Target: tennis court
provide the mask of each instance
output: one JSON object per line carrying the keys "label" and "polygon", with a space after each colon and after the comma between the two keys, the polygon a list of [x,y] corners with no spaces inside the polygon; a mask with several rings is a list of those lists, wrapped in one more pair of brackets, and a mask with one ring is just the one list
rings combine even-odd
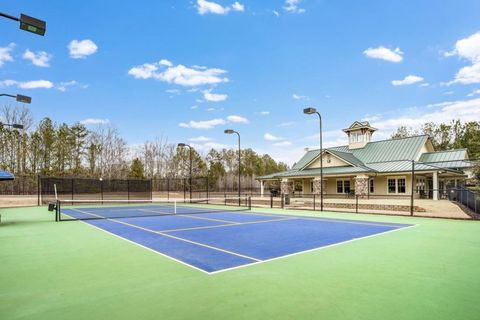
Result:
{"label": "tennis court", "polygon": [[[220,205],[220,202],[236,203],[239,199],[209,199],[203,202],[189,203],[166,202],[162,203],[143,202],[131,203],[108,203],[97,201],[92,201],[69,207],[62,204],[59,212],[61,220],[82,220],[92,226],[201,271],[213,273],[264,262],[350,241],[394,231],[413,226],[409,224],[404,224],[303,217],[252,212],[249,206]],[[240,204],[249,204],[248,199],[241,199]]]}

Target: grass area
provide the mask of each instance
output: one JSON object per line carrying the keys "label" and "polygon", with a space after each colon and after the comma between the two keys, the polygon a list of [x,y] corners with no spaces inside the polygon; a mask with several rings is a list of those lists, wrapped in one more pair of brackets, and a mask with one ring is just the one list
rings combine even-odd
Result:
{"label": "grass area", "polygon": [[[480,222],[335,213],[287,212],[302,215],[403,223],[415,223],[416,227],[269,262],[212,275],[207,275],[77,221],[54,223],[53,216],[44,207],[1,209],[2,219],[0,226],[0,319],[272,319],[478,319],[480,308],[478,301],[480,289]],[[280,210],[254,209],[259,212],[284,212]]]}

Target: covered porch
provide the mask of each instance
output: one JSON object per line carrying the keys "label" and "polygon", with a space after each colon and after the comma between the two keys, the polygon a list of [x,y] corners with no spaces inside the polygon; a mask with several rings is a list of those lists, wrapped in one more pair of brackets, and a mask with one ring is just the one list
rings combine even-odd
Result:
{"label": "covered porch", "polygon": [[465,175],[453,173],[450,171],[432,171],[428,172],[419,172],[414,174],[414,183],[412,186],[412,172],[398,173],[339,175],[325,175],[322,183],[319,176],[308,176],[306,177],[298,176],[261,180],[261,196],[265,195],[266,188],[269,196],[272,189],[282,194],[287,194],[292,196],[311,195],[320,195],[323,191],[324,198],[341,199],[355,198],[356,195],[363,199],[392,199],[411,198],[413,188],[414,199],[429,199],[434,200],[447,199],[447,195],[448,189],[463,185],[466,177]]}

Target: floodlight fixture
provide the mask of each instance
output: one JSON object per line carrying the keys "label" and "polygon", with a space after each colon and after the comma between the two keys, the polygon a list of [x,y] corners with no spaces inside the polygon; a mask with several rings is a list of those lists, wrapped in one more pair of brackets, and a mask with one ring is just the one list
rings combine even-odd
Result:
{"label": "floodlight fixture", "polygon": [[42,20],[23,14],[20,15],[20,18],[3,13],[0,12],[0,16],[16,21],[20,22],[19,27],[20,29],[42,36],[44,36],[46,31],[46,22]]}

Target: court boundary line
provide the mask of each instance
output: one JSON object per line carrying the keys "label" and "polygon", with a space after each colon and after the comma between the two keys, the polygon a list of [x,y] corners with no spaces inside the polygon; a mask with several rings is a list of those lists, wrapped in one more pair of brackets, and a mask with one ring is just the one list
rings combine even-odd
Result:
{"label": "court boundary line", "polygon": [[[407,225],[405,226],[399,226],[395,229],[382,232],[366,236],[343,241],[328,245],[301,251],[273,258],[263,260],[248,258],[248,259],[257,261],[232,267],[210,272],[175,258],[163,253],[147,247],[141,244],[128,239],[91,224],[87,221],[76,219],[79,221],[92,227],[119,238],[127,241],[132,244],[136,245],[174,261],[202,272],[208,275],[215,275],[220,273],[257,265],[298,255],[316,251],[350,243],[356,241],[383,235],[416,227],[420,224]],[[342,222],[342,219],[334,219],[310,217],[313,220],[322,220],[324,219]],[[294,217],[298,219],[305,218],[305,217],[290,215],[283,215],[289,217]],[[161,234],[154,231],[144,230],[168,237],[169,235],[165,234]],[[91,213],[81,211],[77,209],[71,209],[84,213],[95,215]],[[266,213],[267,216],[280,216],[282,215],[271,214]],[[390,225],[381,225],[379,226],[392,227],[397,227]],[[262,215],[262,213],[250,212],[252,214]],[[273,222],[277,220],[271,220],[262,222]],[[177,238],[180,241],[185,241],[186,239]],[[114,219],[103,219],[106,220],[110,220],[116,222]],[[177,237],[171,237],[175,239]],[[132,225],[131,227],[136,227]],[[187,240],[186,242],[191,242]],[[226,253],[231,253],[227,251]]]}
{"label": "court boundary line", "polygon": [[[113,219],[103,219],[109,221],[121,224],[148,232],[160,235],[177,240],[193,244],[199,246],[218,251],[239,257],[259,262],[263,260],[252,257],[238,253],[237,253],[220,248],[201,243],[167,234],[146,228],[138,226],[111,218]],[[89,213],[87,212],[83,212],[77,209],[71,209],[83,213]]]}
{"label": "court boundary line", "polygon": [[297,220],[297,218],[290,218],[275,219],[269,220],[255,221],[240,223],[231,223],[222,225],[204,226],[188,228],[170,229],[165,230],[161,230],[159,231],[163,233],[166,232],[170,232],[185,231],[196,230],[207,229],[225,227],[230,227],[246,225],[265,223],[269,222],[273,222],[291,220]]}
{"label": "court boundary line", "polygon": [[383,235],[411,228],[419,226],[416,224],[404,227],[399,227],[395,229],[382,232],[362,237],[352,239],[343,241],[328,245],[297,252],[289,254],[252,263],[251,264],[241,265],[235,267],[214,271],[208,273],[209,275],[213,275],[218,274],[223,272],[261,264],[264,263],[282,259],[294,256],[328,248],[349,243],[356,241]]}

